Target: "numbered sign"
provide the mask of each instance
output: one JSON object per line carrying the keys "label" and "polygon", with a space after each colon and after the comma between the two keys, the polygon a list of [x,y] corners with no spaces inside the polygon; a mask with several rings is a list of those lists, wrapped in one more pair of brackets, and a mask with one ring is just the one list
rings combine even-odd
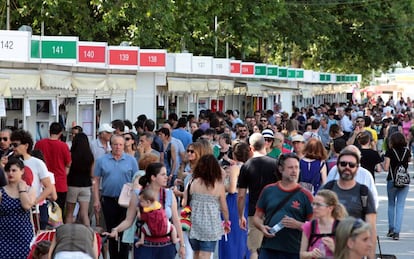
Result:
{"label": "numbered sign", "polygon": [[106,66],[106,59],[107,43],[103,42],[87,42],[82,41],[78,42],[78,64],[80,65],[93,66],[102,66],[102,67]]}
{"label": "numbered sign", "polygon": [[212,71],[213,57],[209,57],[193,56],[192,61],[192,73],[197,74],[203,74],[208,75],[212,74]]}
{"label": "numbered sign", "polygon": [[230,61],[230,74],[234,76],[240,76],[241,70],[241,61],[237,60],[234,60]]}
{"label": "numbered sign", "polygon": [[8,31],[0,30],[0,60],[9,61],[15,61],[26,62],[30,59],[31,39],[31,33],[24,31]]}
{"label": "numbered sign", "polygon": [[244,76],[253,76],[255,73],[255,63],[249,62],[242,62],[241,65],[241,74]]}
{"label": "numbered sign", "polygon": [[121,69],[138,69],[138,55],[139,47],[135,47],[113,46],[109,46],[108,54],[109,66],[110,68]]}
{"label": "numbered sign", "polygon": [[56,63],[73,64],[77,62],[77,49],[78,37],[61,37],[49,36],[41,37],[40,45],[41,53],[41,63]]}
{"label": "numbered sign", "polygon": [[143,49],[142,49],[140,49],[139,52],[139,60],[140,65],[139,69],[141,70],[148,71],[165,71],[166,67],[166,57],[167,53],[166,50]]}

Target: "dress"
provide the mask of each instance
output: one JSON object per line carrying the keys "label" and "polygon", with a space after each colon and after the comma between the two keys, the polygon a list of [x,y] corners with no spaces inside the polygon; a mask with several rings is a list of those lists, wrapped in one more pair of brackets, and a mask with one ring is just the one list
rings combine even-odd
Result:
{"label": "dress", "polygon": [[20,199],[11,198],[5,191],[4,188],[1,188],[2,198],[0,205],[0,258],[26,258],[30,250],[30,243],[33,237],[33,227],[30,218],[30,211],[25,211],[21,206]]}
{"label": "dress", "polygon": [[[226,198],[229,214],[229,218],[232,223],[230,233],[227,234],[227,240],[226,242],[224,235],[219,242],[219,259],[233,259],[248,258],[250,257],[249,252],[247,246],[247,231],[240,228],[238,223],[239,221],[238,211],[237,204],[237,193],[228,193]],[[248,194],[246,197],[245,217],[248,218]]]}
{"label": "dress", "polygon": [[195,239],[201,241],[215,241],[219,240],[224,233],[221,221],[220,210],[219,197],[207,194],[193,193],[190,204],[192,211],[191,217],[192,225],[190,232],[189,239]]}

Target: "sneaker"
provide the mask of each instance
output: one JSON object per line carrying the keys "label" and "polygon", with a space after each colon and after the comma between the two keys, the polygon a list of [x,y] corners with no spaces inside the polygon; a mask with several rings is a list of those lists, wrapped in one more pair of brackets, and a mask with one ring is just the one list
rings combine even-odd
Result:
{"label": "sneaker", "polygon": [[394,233],[393,237],[392,235],[393,240],[399,240],[399,233]]}
{"label": "sneaker", "polygon": [[394,232],[391,230],[389,230],[386,236],[389,237],[393,237],[394,236]]}

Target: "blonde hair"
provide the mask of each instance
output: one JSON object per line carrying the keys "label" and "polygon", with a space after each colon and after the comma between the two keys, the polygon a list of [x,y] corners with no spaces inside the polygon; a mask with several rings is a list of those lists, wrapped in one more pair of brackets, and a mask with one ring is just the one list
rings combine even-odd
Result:
{"label": "blonde hair", "polygon": [[348,216],[347,210],[346,209],[339,201],[338,197],[336,193],[330,190],[324,189],[317,191],[316,197],[317,196],[321,196],[325,201],[325,203],[329,206],[333,206],[334,208],[331,215],[334,219],[336,219],[340,220]]}
{"label": "blonde hair", "polygon": [[366,232],[371,230],[371,226],[365,222],[361,219],[357,219],[353,217],[348,217],[340,221],[336,229],[335,240],[335,244],[334,259],[345,259],[349,258],[350,250],[348,246],[348,240],[351,238],[353,241],[359,235]]}

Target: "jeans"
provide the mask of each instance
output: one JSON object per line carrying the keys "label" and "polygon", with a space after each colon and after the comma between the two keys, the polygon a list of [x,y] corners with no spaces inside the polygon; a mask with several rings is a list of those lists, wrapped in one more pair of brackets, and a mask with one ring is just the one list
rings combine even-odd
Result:
{"label": "jeans", "polygon": [[177,249],[176,251],[176,246],[173,244],[169,244],[165,246],[146,246],[145,244],[138,247],[139,248],[135,247],[134,258],[137,259],[145,258],[146,259],[173,259],[176,257]]}
{"label": "jeans", "polygon": [[403,217],[406,198],[409,190],[409,186],[407,186],[402,188],[398,188],[394,187],[393,179],[386,182],[387,183],[388,205],[388,215],[389,229],[395,233],[400,233]]}

